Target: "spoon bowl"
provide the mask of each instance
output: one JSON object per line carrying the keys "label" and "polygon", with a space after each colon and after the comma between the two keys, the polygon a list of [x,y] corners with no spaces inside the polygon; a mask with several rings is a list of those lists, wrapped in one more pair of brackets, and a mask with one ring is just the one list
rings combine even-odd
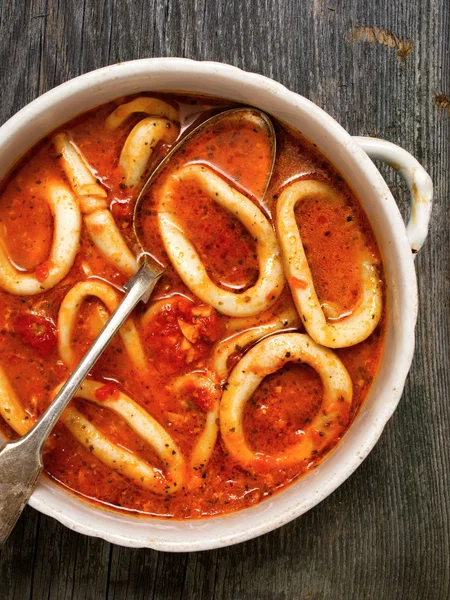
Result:
{"label": "spoon bowl", "polygon": [[[198,125],[190,128],[154,169],[141,189],[134,206],[133,219],[134,234],[138,244],[137,255],[155,259],[148,248],[145,238],[144,214],[149,193],[153,185],[164,176],[168,169],[168,165],[177,161],[177,157],[181,156],[183,165],[194,164],[204,165],[216,172],[258,203],[262,202],[268,187],[273,171],[276,155],[276,135],[272,122],[268,116],[257,108],[243,107],[223,111],[209,118]],[[219,153],[199,152],[196,148],[196,141],[200,138],[212,140],[217,139],[220,135],[222,143],[226,144],[245,129],[251,130],[252,135],[250,151],[232,164],[227,163]],[[245,169],[249,160],[253,160],[253,152],[256,145],[267,157],[268,169],[261,169],[259,177],[250,181],[246,175]],[[206,144],[199,144],[203,149]]]}

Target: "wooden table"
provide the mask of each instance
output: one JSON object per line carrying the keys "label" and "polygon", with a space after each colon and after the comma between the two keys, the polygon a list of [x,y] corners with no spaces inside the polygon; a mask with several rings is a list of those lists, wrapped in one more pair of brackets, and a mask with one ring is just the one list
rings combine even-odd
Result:
{"label": "wooden table", "polygon": [[[450,386],[449,269],[450,191],[449,186],[450,96],[450,5],[448,0],[152,0],[0,0],[0,41],[1,123],[42,92],[79,74],[114,62],[149,56],[179,56],[227,62],[272,77],[319,104],[353,134],[378,136],[393,141],[413,153],[427,169],[435,183],[435,206],[429,239],[416,261],[420,295],[420,311],[415,359],[401,402],[375,449],[354,475],[330,497],[297,521],[257,540],[217,551],[179,555],[123,548],[75,534],[53,520],[27,508],[2,553],[0,565],[0,600],[48,599],[228,599],[232,600],[371,599],[450,599]],[[408,197],[402,180],[385,168],[381,169],[406,215],[408,211]]]}

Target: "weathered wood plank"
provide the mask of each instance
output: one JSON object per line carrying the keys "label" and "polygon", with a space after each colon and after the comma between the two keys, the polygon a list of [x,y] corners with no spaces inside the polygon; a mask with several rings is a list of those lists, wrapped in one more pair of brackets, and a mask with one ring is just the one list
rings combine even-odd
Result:
{"label": "weathered wood plank", "polygon": [[[182,56],[227,62],[274,78],[318,103],[353,134],[378,135],[402,145],[421,160],[435,181],[436,199],[431,234],[417,261],[421,305],[417,333],[416,357],[401,404],[374,451],[361,467],[335,494],[299,520],[264,537],[233,548],[189,555],[167,555],[150,551],[113,547],[100,540],[86,540],[28,508],[2,554],[0,568],[0,598],[6,600],[29,598],[112,598],[116,600],[142,598],[255,599],[431,599],[450,598],[449,531],[450,481],[449,332],[450,184],[450,119],[447,111],[438,111],[433,98],[438,93],[450,94],[450,7],[447,0],[250,0],[244,3],[237,0],[171,0],[102,0],[78,2],[69,0],[0,0],[0,78],[2,93],[0,123],[40,93],[80,73],[113,62],[148,56]],[[388,168],[380,167],[406,216],[409,202],[402,182]],[[352,27],[379,28],[383,33],[366,34],[367,41],[352,41]],[[398,59],[395,38],[412,42],[412,50],[406,58]]]}
{"label": "weathered wood plank", "polygon": [[0,598],[4,598],[10,600],[21,600],[25,598],[29,598],[31,593],[38,535],[38,528],[39,522],[42,516],[30,508],[26,508],[25,512],[20,519],[7,544],[1,552],[0,559]]}
{"label": "weathered wood plank", "polygon": [[110,580],[110,592],[108,596],[112,600],[124,600],[128,598],[132,598],[138,600],[146,600],[154,597],[156,582],[156,574],[158,566],[159,557],[159,553],[154,551],[142,550],[133,550],[116,546],[112,546],[111,559]]}
{"label": "weathered wood plank", "polygon": [[[100,598],[105,598],[108,587],[109,563],[111,548],[109,544],[102,540],[78,535],[63,527],[59,523],[48,517],[41,516],[37,538],[32,587],[32,598],[39,598],[44,597],[50,600],[68,600],[78,595],[86,600],[96,600]],[[60,576],[55,578],[55,572]]]}

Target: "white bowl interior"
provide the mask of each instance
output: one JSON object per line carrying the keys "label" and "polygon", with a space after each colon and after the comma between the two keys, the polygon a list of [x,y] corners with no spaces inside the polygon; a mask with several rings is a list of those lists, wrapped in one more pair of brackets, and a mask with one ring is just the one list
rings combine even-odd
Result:
{"label": "white bowl interior", "polygon": [[414,268],[403,222],[394,200],[380,174],[367,156],[333,119],[312,103],[270,80],[258,75],[246,73],[234,67],[215,63],[199,63],[184,59],[146,59],[104,68],[71,81],[47,93],[23,109],[0,129],[0,177],[11,167],[13,157],[19,157],[34,143],[56,127],[73,116],[119,96],[145,91],[170,90],[205,93],[255,105],[294,127],[316,143],[320,150],[327,155],[356,192],[373,227],[382,253],[388,289],[388,332],[381,366],[370,393],[352,426],[335,450],[312,472],[282,492],[254,507],[227,516],[210,518],[199,521],[184,521],[138,518],[97,508],[79,499],[44,477],[30,500],[32,506],[79,532],[100,537],[119,544],[139,547],[144,546],[167,551],[194,551],[230,545],[270,531],[307,511],[327,496],[347,478],[371,450],[399,401],[414,349],[414,330],[417,308],[417,294]]}

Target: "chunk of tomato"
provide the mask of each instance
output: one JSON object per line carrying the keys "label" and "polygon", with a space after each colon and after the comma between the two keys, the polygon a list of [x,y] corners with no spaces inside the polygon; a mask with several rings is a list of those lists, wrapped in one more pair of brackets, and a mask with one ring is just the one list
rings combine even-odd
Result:
{"label": "chunk of tomato", "polygon": [[100,401],[104,401],[108,399],[117,399],[119,395],[119,390],[115,383],[107,383],[99,388],[95,391],[95,395],[96,399]]}
{"label": "chunk of tomato", "polygon": [[126,200],[122,201],[116,200],[111,203],[111,212],[115,220],[124,220],[131,219],[133,214],[134,207],[130,200]]}
{"label": "chunk of tomato", "polygon": [[51,261],[45,261],[36,267],[35,272],[36,277],[39,282],[41,283],[45,281],[45,280],[48,276],[52,265]]}
{"label": "chunk of tomato", "polygon": [[32,313],[20,314],[15,320],[14,325],[14,330],[17,334],[23,343],[33,348],[39,355],[44,357],[50,355],[56,347],[57,343],[56,327],[53,321],[49,318]]}
{"label": "chunk of tomato", "polygon": [[299,279],[296,277],[292,277],[289,279],[289,283],[292,287],[303,290],[307,289],[308,285],[306,281]]}

